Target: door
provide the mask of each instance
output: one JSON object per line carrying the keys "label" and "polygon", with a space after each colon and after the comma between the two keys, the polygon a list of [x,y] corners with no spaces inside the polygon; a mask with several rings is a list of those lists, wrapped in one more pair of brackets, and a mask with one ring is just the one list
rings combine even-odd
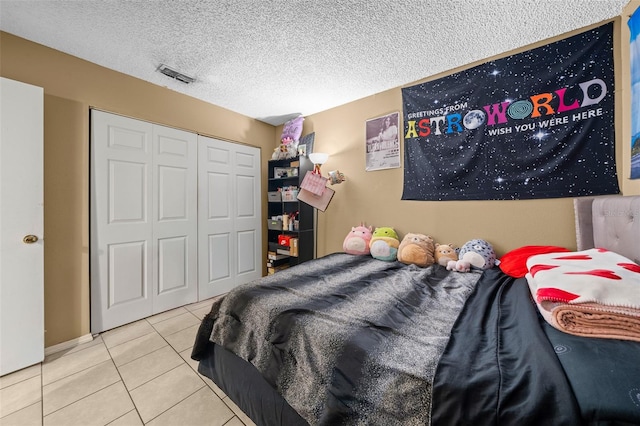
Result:
{"label": "door", "polygon": [[153,128],[153,246],[153,312],[157,313],[197,301],[197,237],[197,134],[156,125]]}
{"label": "door", "polygon": [[197,151],[195,134],[94,110],[91,115],[92,143],[91,172],[91,328],[94,334],[197,300]]}
{"label": "door", "polygon": [[1,77],[0,82],[0,289],[0,376],[43,361],[44,357],[44,316],[43,177],[43,89]]}
{"label": "door", "polygon": [[198,153],[199,230],[199,301],[227,292],[236,286],[259,278],[262,274],[261,263],[261,203],[260,152],[258,148],[226,142],[207,137],[198,136]]}
{"label": "door", "polygon": [[152,297],[153,291],[153,263],[151,259],[153,239],[152,216],[152,124],[98,111],[91,110],[91,231],[90,236],[91,256],[91,333],[98,333],[151,315],[153,311]]}

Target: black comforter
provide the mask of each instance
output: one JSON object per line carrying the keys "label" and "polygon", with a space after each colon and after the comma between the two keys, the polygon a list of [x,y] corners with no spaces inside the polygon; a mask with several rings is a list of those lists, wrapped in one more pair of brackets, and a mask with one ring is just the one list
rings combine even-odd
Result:
{"label": "black comforter", "polygon": [[571,335],[551,327],[538,312],[524,278],[516,279],[503,274],[497,267],[484,273],[456,322],[448,345],[439,363],[433,386],[433,404],[432,417],[434,425],[574,425],[605,426],[640,425],[640,344],[632,341],[582,337]]}
{"label": "black comforter", "polygon": [[571,389],[552,346],[540,326],[537,312],[534,308],[526,281],[513,279],[496,268],[485,272],[456,323],[449,343],[439,363],[434,384],[433,425],[555,425],[579,425],[583,424]]}
{"label": "black comforter", "polygon": [[[562,338],[546,327],[531,299],[526,281],[505,276],[498,268],[471,274],[450,272],[437,265],[424,268],[337,253],[299,266],[240,288],[214,304],[211,313],[203,320],[192,356],[200,361],[200,372],[214,379],[258,424],[347,424],[520,425],[623,425],[640,423],[640,404],[635,418],[635,403],[640,401],[640,392],[633,393],[638,377],[640,346],[635,342],[604,341],[594,350],[593,339],[580,338],[574,346],[586,345],[592,354],[585,357],[574,352],[574,369],[560,363],[558,344],[549,342]],[[626,354],[631,358],[615,373],[630,376],[621,381],[603,371],[584,381],[592,365],[608,368]],[[598,392],[583,389],[587,382],[591,387],[605,376],[609,379]],[[615,386],[618,381],[625,386],[615,394],[607,386]],[[598,353],[611,361],[594,363],[590,356],[598,358]],[[602,394],[613,394],[603,409]]]}
{"label": "black comforter", "polygon": [[[372,424],[397,425],[429,423],[432,379],[438,360],[446,345],[451,328],[481,273],[460,274],[438,267],[422,268],[397,262],[385,262],[366,256],[334,254],[295,267],[238,288],[214,305],[205,322],[211,323],[200,332],[215,343],[253,365],[267,382],[310,424]],[[197,347],[193,356],[201,359]]]}

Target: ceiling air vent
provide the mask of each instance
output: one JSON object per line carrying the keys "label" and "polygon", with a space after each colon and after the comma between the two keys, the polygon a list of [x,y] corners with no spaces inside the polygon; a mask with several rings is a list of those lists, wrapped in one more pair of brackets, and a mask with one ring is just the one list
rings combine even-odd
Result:
{"label": "ceiling air vent", "polygon": [[186,84],[189,84],[195,82],[195,78],[188,76],[170,68],[162,63],[158,68],[158,71],[167,76]]}

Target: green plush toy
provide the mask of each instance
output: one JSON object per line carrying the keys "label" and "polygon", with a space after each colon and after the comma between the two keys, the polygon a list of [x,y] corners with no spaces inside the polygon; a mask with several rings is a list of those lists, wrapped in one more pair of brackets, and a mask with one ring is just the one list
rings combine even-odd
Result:
{"label": "green plush toy", "polygon": [[400,243],[398,235],[393,228],[387,227],[381,227],[375,229],[369,244],[371,256],[377,259],[387,261],[396,261],[398,249]]}

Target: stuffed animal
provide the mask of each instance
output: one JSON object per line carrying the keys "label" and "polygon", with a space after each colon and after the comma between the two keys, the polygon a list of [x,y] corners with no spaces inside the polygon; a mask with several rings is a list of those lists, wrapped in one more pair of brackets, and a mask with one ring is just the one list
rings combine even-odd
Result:
{"label": "stuffed animal", "polygon": [[469,272],[471,269],[471,265],[469,262],[461,260],[449,260],[446,266],[447,271],[448,270],[460,272]]}
{"label": "stuffed animal", "polygon": [[284,139],[278,147],[274,149],[274,153],[272,155],[272,160],[277,160],[294,158],[294,157],[298,156],[297,147],[298,149],[298,142],[295,142],[290,139]]}
{"label": "stuffed animal", "polygon": [[397,254],[400,241],[397,234],[393,228],[387,227],[383,227],[379,228],[376,228],[372,235],[369,245],[371,256],[379,260],[394,261],[397,259]]}
{"label": "stuffed animal", "polygon": [[450,261],[454,262],[458,260],[458,255],[455,248],[453,244],[441,244],[435,243],[435,262],[441,265],[446,267]]}
{"label": "stuffed animal", "polygon": [[283,127],[283,132],[281,136],[281,145],[274,149],[274,153],[272,155],[272,160],[289,159],[298,156],[298,152],[297,152],[300,136],[302,132],[304,118],[303,116],[299,116],[286,122]]}
{"label": "stuffed animal", "polygon": [[372,238],[372,226],[365,227],[363,222],[358,227],[352,227],[350,231],[345,238],[343,244],[343,251],[346,253],[356,255],[369,255],[370,251],[369,244]]}
{"label": "stuffed animal", "polygon": [[434,264],[434,241],[432,237],[421,234],[408,233],[403,239],[398,248],[397,257],[398,261],[407,264],[414,264],[421,267],[425,267]]}
{"label": "stuffed animal", "polygon": [[447,270],[455,270],[459,272],[467,272],[473,269],[478,269],[483,270],[492,268],[496,263],[496,254],[491,244],[485,240],[479,239],[475,239],[469,241],[462,246],[458,254],[459,260],[455,262],[450,261],[447,266]]}
{"label": "stuffed animal", "polygon": [[301,135],[302,134],[304,117],[300,115],[286,122],[283,127],[283,131],[281,137],[282,142],[286,141],[298,143]]}
{"label": "stuffed animal", "polygon": [[290,158],[289,156],[290,154],[287,146],[283,144],[279,145],[274,151],[272,155],[272,160],[280,160]]}

